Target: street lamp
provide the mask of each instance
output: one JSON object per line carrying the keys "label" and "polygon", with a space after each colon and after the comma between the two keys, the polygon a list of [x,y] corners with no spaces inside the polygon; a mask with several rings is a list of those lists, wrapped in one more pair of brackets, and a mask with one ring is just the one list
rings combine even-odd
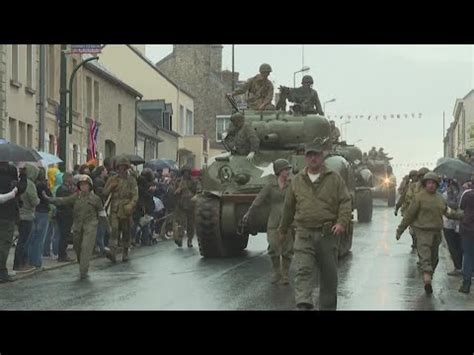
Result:
{"label": "street lamp", "polygon": [[333,98],[333,99],[326,101],[323,103],[323,110],[325,113],[325,107],[326,103],[331,103],[336,101],[336,98]]}
{"label": "street lamp", "polygon": [[295,78],[297,73],[309,71],[310,69],[311,68],[307,66],[303,66],[302,69],[298,70],[299,71],[294,72],[294,89],[296,86],[296,80]]}

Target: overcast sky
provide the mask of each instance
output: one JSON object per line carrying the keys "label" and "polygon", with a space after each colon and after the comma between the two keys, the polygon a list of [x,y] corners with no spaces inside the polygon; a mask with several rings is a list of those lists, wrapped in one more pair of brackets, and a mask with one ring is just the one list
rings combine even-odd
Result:
{"label": "overcast sky", "polygon": [[[270,78],[277,89],[279,85],[293,86],[293,74],[304,65],[310,67],[309,73],[315,80],[314,88],[318,91],[321,102],[336,98],[335,102],[326,104],[326,115],[351,115],[350,123],[341,127],[345,119],[336,119],[336,124],[340,127],[343,136],[350,143],[356,142],[364,150],[369,150],[372,146],[383,147],[392,157],[398,179],[412,168],[419,168],[423,162],[435,162],[443,153],[443,110],[446,115],[446,129],[453,120],[452,116],[455,100],[464,97],[474,86],[474,46],[450,45],[446,46],[424,45],[240,45],[235,45],[235,69],[243,80],[256,74],[261,63],[267,62],[274,68]],[[172,51],[172,45],[148,45],[146,54],[154,63]],[[406,114],[416,113],[416,118],[366,120],[368,115]],[[231,70],[231,45],[224,45],[223,68]],[[297,86],[301,81],[302,74],[296,74]],[[354,119],[354,115],[365,115],[364,119]],[[408,163],[413,166],[396,166]],[[422,112],[422,119],[417,117]]]}

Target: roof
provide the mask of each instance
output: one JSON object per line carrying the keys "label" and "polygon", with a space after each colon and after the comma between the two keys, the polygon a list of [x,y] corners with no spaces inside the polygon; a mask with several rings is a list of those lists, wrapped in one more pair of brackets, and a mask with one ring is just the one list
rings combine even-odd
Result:
{"label": "roof", "polygon": [[174,51],[170,53],[163,58],[154,65],[157,66],[158,66],[164,63],[170,59],[174,56]]}
{"label": "roof", "polygon": [[467,95],[463,97],[463,100],[467,99],[470,95],[474,94],[474,89],[472,89]]}
{"label": "roof", "polygon": [[184,90],[180,87],[173,81],[169,78],[160,70],[144,55],[137,49],[135,48],[131,45],[125,45],[144,61],[169,82],[179,90],[187,95],[193,99],[195,97],[188,92]]}
{"label": "roof", "polygon": [[137,128],[137,134],[141,136],[144,136],[152,140],[159,142],[163,142],[163,139],[162,139],[156,135],[154,133],[158,127],[153,127],[151,123],[146,122],[145,118],[140,115],[142,114],[138,113]]}
{"label": "roof", "polygon": [[[109,81],[120,86],[127,91],[137,97],[143,98],[142,94],[127,84],[122,81],[111,72],[103,65],[98,61],[91,61],[84,64],[84,67],[100,76]],[[87,54],[82,56],[82,60],[87,59],[93,56],[89,54]]]}

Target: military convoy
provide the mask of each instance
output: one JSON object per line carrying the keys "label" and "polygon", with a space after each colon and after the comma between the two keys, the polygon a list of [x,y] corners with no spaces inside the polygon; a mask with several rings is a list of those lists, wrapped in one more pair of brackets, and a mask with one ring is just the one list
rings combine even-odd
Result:
{"label": "military convoy", "polygon": [[369,160],[367,165],[369,169],[373,175],[372,189],[374,198],[381,198],[387,200],[387,205],[390,207],[394,207],[396,203],[396,190],[397,186],[396,179],[389,161],[387,160]]}
{"label": "military convoy", "polygon": [[[253,126],[260,140],[260,148],[253,161],[249,161],[246,156],[227,154],[215,157],[202,172],[202,192],[195,196],[196,208],[195,221],[200,253],[205,257],[218,257],[236,255],[247,247],[249,235],[266,232],[266,228],[269,211],[268,207],[263,207],[247,225],[242,222],[242,218],[258,193],[269,181],[273,172],[273,161],[280,158],[289,160],[295,175],[305,166],[304,157],[304,143],[311,142],[317,137],[324,138],[329,137],[330,125],[325,117],[313,114],[305,115],[296,115],[280,111],[245,111],[245,121]],[[326,165],[337,172],[342,176],[350,190],[353,202],[353,209],[359,209],[359,220],[370,221],[372,213],[372,200],[369,188],[359,183],[356,177],[359,173],[356,168],[362,154],[355,146],[342,145],[335,147],[325,160]],[[343,256],[350,250],[352,243],[353,231],[352,222],[340,242],[339,255]]]}

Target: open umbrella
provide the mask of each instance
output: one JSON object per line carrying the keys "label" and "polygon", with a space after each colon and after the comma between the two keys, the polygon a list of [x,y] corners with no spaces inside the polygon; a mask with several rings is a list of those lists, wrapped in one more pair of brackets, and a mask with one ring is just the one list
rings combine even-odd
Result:
{"label": "open umbrella", "polygon": [[144,167],[152,169],[154,171],[168,169],[177,171],[178,169],[175,162],[174,162],[170,160],[158,159],[154,159],[145,163]]}
{"label": "open umbrella", "polygon": [[47,166],[55,164],[62,163],[63,161],[58,157],[52,154],[40,151],[37,153],[42,157],[41,162],[43,166]]}
{"label": "open umbrella", "polygon": [[474,173],[474,167],[458,159],[446,158],[438,164],[434,170],[438,175],[445,176],[451,179],[455,179],[462,184],[467,181],[471,179],[471,178]]}
{"label": "open umbrella", "polygon": [[136,165],[140,165],[145,163],[145,160],[141,157],[135,154],[125,154],[117,156],[116,156],[112,159],[115,160],[120,156],[124,156],[129,160],[131,164]]}
{"label": "open umbrella", "polygon": [[16,144],[2,140],[0,140],[0,162],[36,162],[41,160],[42,158],[37,152],[32,149],[20,146]]}

